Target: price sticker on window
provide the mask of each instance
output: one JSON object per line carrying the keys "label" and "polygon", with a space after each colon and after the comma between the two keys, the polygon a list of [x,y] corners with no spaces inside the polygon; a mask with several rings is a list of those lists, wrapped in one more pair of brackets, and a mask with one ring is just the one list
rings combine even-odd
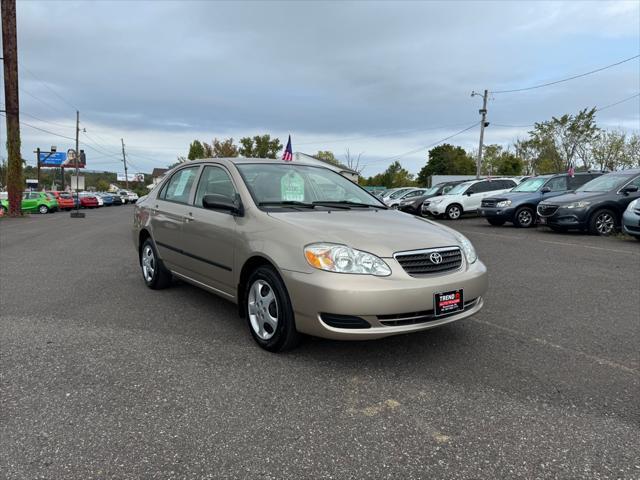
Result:
{"label": "price sticker on window", "polygon": [[281,182],[281,197],[283,201],[304,201],[304,180],[302,176],[296,172],[290,172],[282,177]]}

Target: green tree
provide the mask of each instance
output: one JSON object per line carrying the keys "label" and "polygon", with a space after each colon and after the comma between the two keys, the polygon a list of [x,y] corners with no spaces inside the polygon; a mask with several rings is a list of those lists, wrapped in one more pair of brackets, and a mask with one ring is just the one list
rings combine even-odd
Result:
{"label": "green tree", "polygon": [[278,153],[283,147],[277,138],[272,139],[268,133],[264,135],[257,135],[253,137],[245,137],[240,139],[241,146],[239,149],[239,154],[244,157],[249,158],[277,158]]}
{"label": "green tree", "polygon": [[[590,146],[597,136],[599,130],[596,124],[595,118],[596,108],[589,109],[583,109],[575,115],[566,114],[559,117],[554,117],[549,121],[535,123],[534,128],[530,133],[532,142],[541,150],[546,150],[546,159],[558,161],[556,171],[566,171],[570,165],[575,165],[577,160],[581,160],[585,168],[590,168]],[[558,156],[554,157],[548,155],[553,149]]]}
{"label": "green tree", "polygon": [[198,140],[194,140],[190,145],[188,154],[187,158],[190,160],[194,160],[198,159],[207,158],[205,155],[205,150],[203,144]]}
{"label": "green tree", "polygon": [[431,149],[428,154],[428,162],[420,171],[417,178],[417,183],[421,185],[427,185],[429,176],[436,175],[473,175],[476,171],[476,167],[475,162],[462,147],[458,147],[448,144],[442,144]]}
{"label": "green tree", "polygon": [[362,185],[375,186],[383,186],[387,188],[391,188],[409,186],[415,185],[414,176],[404,169],[398,161],[396,161],[389,166],[384,172],[368,178],[368,179],[362,182]]}
{"label": "green tree", "polygon": [[500,157],[496,165],[496,171],[497,175],[506,176],[510,176],[521,175],[523,170],[524,165],[522,160],[513,154],[509,152],[503,152]]}
{"label": "green tree", "polygon": [[234,143],[232,138],[228,138],[223,140],[219,140],[215,137],[212,143],[212,158],[223,158],[238,157],[238,147]]}
{"label": "green tree", "polygon": [[319,151],[313,156],[315,157],[322,160],[332,164],[335,165],[340,165],[340,163],[336,158],[332,151]]}
{"label": "green tree", "polygon": [[96,186],[97,191],[107,191],[109,188],[110,182],[102,178],[98,180],[97,179]]}

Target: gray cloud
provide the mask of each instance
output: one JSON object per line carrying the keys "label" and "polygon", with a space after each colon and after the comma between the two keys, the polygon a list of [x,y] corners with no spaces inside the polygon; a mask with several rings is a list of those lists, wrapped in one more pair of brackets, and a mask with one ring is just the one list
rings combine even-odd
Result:
{"label": "gray cloud", "polygon": [[[604,65],[638,53],[640,14],[638,3],[441,2],[20,2],[18,3],[19,59],[35,76],[21,72],[22,87],[47,102],[52,108],[23,93],[22,108],[26,112],[57,123],[73,123],[73,110],[35,78],[41,79],[80,109],[83,121],[104,150],[117,155],[120,136],[132,147],[132,160],[145,170],[172,162],[177,154],[184,154],[190,139],[269,132],[283,137],[288,133],[309,152],[321,149],[364,151],[372,166],[366,173],[373,173],[386,165],[380,159],[427,145],[478,120],[478,98],[469,98],[470,90],[510,88],[555,79]],[[490,103],[490,119],[495,123],[523,125],[589,106],[609,104],[639,91],[638,61],[556,87],[517,94],[496,95]],[[638,128],[638,102],[629,102],[601,113],[603,123]],[[517,130],[494,127],[487,132],[487,142],[508,142]],[[23,128],[25,150],[31,150],[37,142],[52,143],[46,135]],[[470,132],[455,139],[468,148],[475,146],[478,132]],[[425,159],[423,152],[402,159],[415,171]],[[311,145],[310,142],[371,135],[368,139]],[[22,120],[67,135],[74,132],[26,118]],[[378,133],[421,129],[425,131],[380,138]],[[118,167],[107,157],[100,159],[105,166]],[[462,125],[433,131],[429,127]]]}

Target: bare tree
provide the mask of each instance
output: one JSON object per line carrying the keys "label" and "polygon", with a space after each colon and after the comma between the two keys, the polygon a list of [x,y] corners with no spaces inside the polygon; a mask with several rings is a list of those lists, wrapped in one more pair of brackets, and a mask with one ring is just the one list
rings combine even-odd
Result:
{"label": "bare tree", "polygon": [[356,155],[351,154],[349,149],[347,147],[345,155],[345,162],[347,167],[352,170],[357,172],[359,176],[365,167],[360,163],[363,151]]}

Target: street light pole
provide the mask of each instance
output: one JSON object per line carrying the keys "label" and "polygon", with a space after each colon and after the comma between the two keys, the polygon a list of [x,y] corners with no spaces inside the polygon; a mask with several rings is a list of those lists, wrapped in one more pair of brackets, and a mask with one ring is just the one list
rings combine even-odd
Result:
{"label": "street light pole", "polygon": [[476,174],[476,178],[479,179],[480,178],[483,153],[484,129],[490,124],[486,121],[487,109],[488,91],[489,90],[485,89],[483,94],[472,92],[471,96],[483,96],[483,107],[478,111],[481,115],[481,123],[478,155],[477,157]]}

